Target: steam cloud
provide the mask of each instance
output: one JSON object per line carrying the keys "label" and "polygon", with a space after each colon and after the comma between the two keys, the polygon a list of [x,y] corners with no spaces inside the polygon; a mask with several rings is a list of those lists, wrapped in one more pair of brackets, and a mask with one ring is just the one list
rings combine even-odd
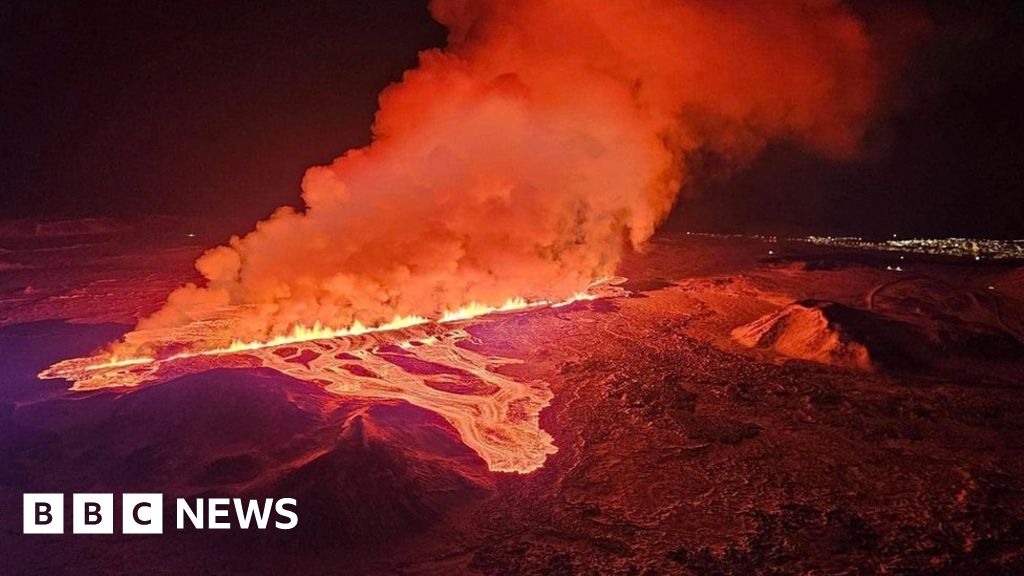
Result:
{"label": "steam cloud", "polygon": [[217,317],[207,343],[221,345],[233,338],[261,339],[286,333],[296,324],[346,327],[356,320],[372,326],[402,315],[428,315],[474,302],[497,305],[514,296],[561,298],[614,271],[623,250],[642,247],[669,212],[687,175],[685,157],[694,150],[709,150],[742,167],[771,139],[789,137],[832,157],[852,154],[876,105],[880,71],[863,24],[834,0],[737,0],[718,2],[669,0],[433,0],[431,13],[450,30],[448,47],[421,52],[419,65],[381,94],[370,147],[348,151],[328,165],[309,168],[302,182],[304,211],[282,208],[248,234],[207,252],[195,264],[206,280],[205,286],[186,285],[171,294],[164,308],[142,322],[120,347],[138,353],[158,346],[139,335]]}

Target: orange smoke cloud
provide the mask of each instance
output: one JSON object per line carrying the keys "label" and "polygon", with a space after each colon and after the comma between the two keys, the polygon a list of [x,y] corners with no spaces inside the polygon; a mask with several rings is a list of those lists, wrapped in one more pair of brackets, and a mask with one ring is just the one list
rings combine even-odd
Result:
{"label": "orange smoke cloud", "polygon": [[187,285],[171,294],[164,308],[142,322],[120,347],[122,354],[151,354],[162,345],[144,336],[156,330],[204,322],[203,345],[223,345],[231,339],[256,340],[286,333],[296,325],[377,325],[398,316],[430,316],[474,302],[495,307],[514,296],[558,300],[585,288],[593,279],[613,272],[624,249],[641,247],[667,215],[686,176],[685,154],[707,148],[742,166],[772,138],[794,138],[828,155],[851,155],[876,104],[878,70],[863,25],[837,2],[826,0],[695,2],[672,0],[434,0],[432,14],[450,30],[448,47],[421,52],[419,65],[382,93],[370,147],[348,151],[328,165],[310,168],[302,181],[304,211],[282,208],[247,235],[205,253],[195,265],[206,279],[205,286]]}

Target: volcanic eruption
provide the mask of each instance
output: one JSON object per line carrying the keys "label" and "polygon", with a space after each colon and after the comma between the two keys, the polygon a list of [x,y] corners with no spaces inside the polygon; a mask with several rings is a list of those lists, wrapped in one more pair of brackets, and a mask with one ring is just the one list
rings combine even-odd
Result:
{"label": "volcanic eruption", "polygon": [[[309,341],[407,329],[430,323],[596,297],[587,288],[615,273],[624,250],[640,250],[669,212],[687,177],[687,159],[694,154],[714,154],[735,168],[750,160],[772,139],[790,138],[831,157],[851,156],[878,101],[881,68],[864,25],[837,1],[799,0],[712,3],[665,0],[586,2],[582,0],[434,0],[430,13],[450,30],[446,48],[422,51],[418,65],[381,93],[370,146],[346,152],[328,165],[309,168],[302,182],[303,209],[281,208],[249,233],[207,251],[195,264],[205,281],[172,291],[163,307],[97,357],[60,362],[42,375],[72,378],[82,388],[135,384],[154,378],[161,361],[258,350]],[[461,430],[464,439],[480,437],[465,415],[451,413],[452,397],[411,393],[392,377],[378,379],[390,393],[440,412]],[[354,373],[332,368],[315,376],[353,394],[370,389]],[[525,393],[512,380],[498,386],[526,403],[525,419],[534,427],[545,393]],[[498,469],[531,470],[542,462],[551,442],[540,438],[527,459],[494,465]],[[486,442],[469,442],[493,465],[502,458],[487,456]],[[465,369],[465,354],[448,355]],[[266,365],[276,358],[269,352],[258,354]],[[509,408],[499,401],[498,421]]]}
{"label": "volcanic eruption", "polygon": [[[0,155],[0,204],[20,219],[0,223],[0,574],[150,574],[271,575],[826,574],[1024,574],[1024,213],[1020,213],[1020,132],[1005,120],[1018,111],[1021,26],[1009,3],[837,0],[467,0],[219,3],[22,2],[3,9],[6,154]],[[299,520],[286,528],[262,511],[288,499]]]}
{"label": "volcanic eruption", "polygon": [[[591,2],[436,0],[431,13],[450,30],[448,47],[421,52],[419,65],[382,93],[371,146],[346,152],[329,165],[310,168],[302,183],[305,210],[279,209],[252,232],[208,251],[195,265],[206,279],[204,286],[186,285],[170,295],[163,309],[146,319],[113,350],[121,357],[164,354],[176,344],[195,349],[226,346],[232,341],[266,340],[318,324],[339,329],[353,325],[376,326],[401,318],[432,316],[474,305],[497,307],[514,298],[562,300],[614,271],[625,245],[640,249],[669,211],[686,176],[687,153],[708,149],[740,165],[774,137],[795,138],[829,155],[851,155],[874,106],[878,72],[863,25],[837,2],[794,0],[713,4],[670,0]],[[151,332],[209,320],[200,332],[169,344]]]}

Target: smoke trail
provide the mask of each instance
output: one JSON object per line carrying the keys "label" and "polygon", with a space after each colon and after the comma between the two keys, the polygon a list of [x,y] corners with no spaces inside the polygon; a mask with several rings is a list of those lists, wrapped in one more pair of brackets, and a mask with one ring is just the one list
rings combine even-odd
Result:
{"label": "smoke trail", "polygon": [[180,288],[120,346],[122,353],[151,353],[160,346],[144,335],[205,320],[200,346],[223,345],[232,338],[259,339],[287,332],[296,324],[344,327],[357,320],[371,326],[401,315],[428,315],[474,302],[496,305],[513,296],[561,298],[614,270],[624,249],[641,247],[667,215],[686,176],[685,156],[696,149],[711,150],[740,167],[773,138],[791,138],[831,156],[851,155],[876,104],[879,71],[864,26],[836,1],[794,0],[707,2],[668,0],[434,0],[431,13],[450,30],[448,47],[421,52],[419,65],[381,94],[370,147],[346,152],[329,165],[310,168],[302,181],[304,211],[282,208],[247,235],[208,252],[195,263],[207,282]]}

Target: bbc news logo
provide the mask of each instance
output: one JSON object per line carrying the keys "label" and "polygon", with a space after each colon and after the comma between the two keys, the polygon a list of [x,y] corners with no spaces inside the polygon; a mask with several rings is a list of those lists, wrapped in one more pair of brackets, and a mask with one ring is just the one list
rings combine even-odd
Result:
{"label": "bbc news logo", "polygon": [[[296,500],[292,498],[253,500],[234,498],[197,498],[194,503],[179,497],[175,502],[176,529],[181,530],[188,526],[197,529],[230,529],[234,527],[289,530],[297,525]],[[77,534],[114,534],[114,495],[110,493],[74,493],[72,497],[72,533]],[[121,534],[163,534],[163,495],[158,493],[125,493],[121,499]],[[23,495],[23,534],[63,534],[65,526],[64,513],[64,493],[34,493]]]}

